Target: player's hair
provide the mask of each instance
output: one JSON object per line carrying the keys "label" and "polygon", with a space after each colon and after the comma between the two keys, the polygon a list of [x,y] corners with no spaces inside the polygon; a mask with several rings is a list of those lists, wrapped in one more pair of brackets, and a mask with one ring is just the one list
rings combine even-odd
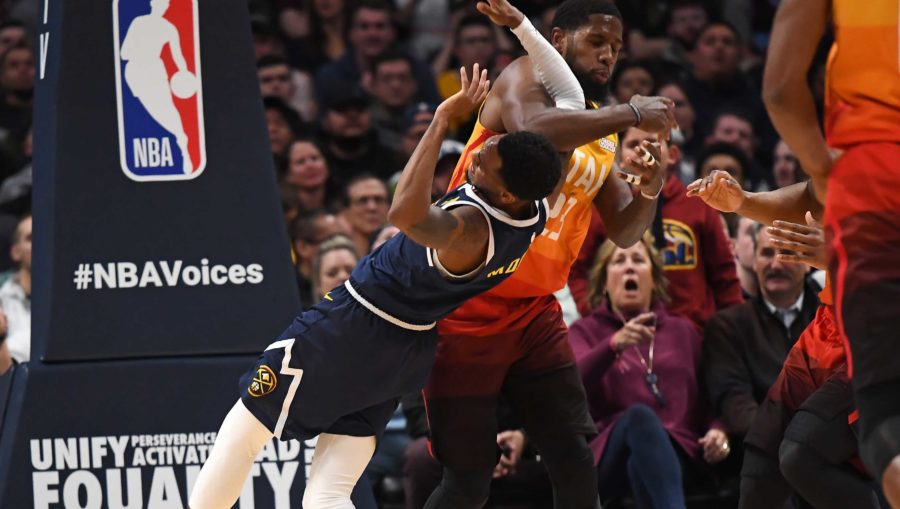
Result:
{"label": "player's hair", "polygon": [[383,64],[389,62],[403,61],[407,63],[412,74],[414,75],[415,71],[415,65],[414,61],[410,55],[398,49],[389,49],[373,58],[370,64],[369,69],[373,76],[377,74],[378,68]]}
{"label": "player's hair", "polygon": [[456,28],[454,35],[454,40],[458,40],[458,39],[464,28],[472,26],[481,26],[487,28],[490,32],[493,39],[495,31],[494,33],[493,25],[488,18],[479,14],[470,14],[461,18]]}
{"label": "player's hair", "polygon": [[565,0],[556,11],[553,20],[551,24],[551,28],[559,28],[565,31],[574,30],[586,25],[590,22],[590,15],[600,14],[612,16],[616,18],[620,21],[623,19],[620,11],[612,1],[606,0]]}
{"label": "player's hair", "polygon": [[390,191],[386,183],[375,175],[371,173],[365,172],[366,173],[361,173],[351,178],[344,186],[341,193],[342,206],[349,207],[351,203],[350,203],[349,189],[359,182],[369,180],[374,180],[379,182],[384,187],[386,191],[390,192]]}
{"label": "player's hair", "polygon": [[289,62],[284,58],[280,56],[274,55],[265,55],[257,60],[257,69],[261,69],[271,67],[282,65],[286,66],[290,68]]}
{"label": "player's hair", "polygon": [[525,131],[504,135],[497,144],[498,153],[502,162],[500,173],[502,179],[508,190],[517,197],[522,200],[530,201],[542,199],[550,194],[558,184],[562,170],[562,166],[559,154],[549,140],[543,136]]}
{"label": "player's hair", "polygon": [[[607,271],[613,255],[618,246],[611,240],[607,239],[597,251],[595,264],[591,270],[589,278],[590,291],[589,296],[589,303],[592,308],[598,304],[606,297]],[[654,239],[650,231],[645,231],[639,242],[644,245],[649,255],[654,286],[653,291],[653,297],[666,304],[671,301],[667,291],[669,282],[665,275],[664,265],[661,257],[654,245]]]}

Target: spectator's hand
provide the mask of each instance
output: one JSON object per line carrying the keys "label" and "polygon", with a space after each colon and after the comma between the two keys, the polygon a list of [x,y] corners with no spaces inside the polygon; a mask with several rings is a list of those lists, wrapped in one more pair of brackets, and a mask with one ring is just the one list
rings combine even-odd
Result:
{"label": "spectator's hand", "polygon": [[784,221],[774,221],[773,226],[768,228],[768,232],[772,237],[772,245],[778,249],[777,259],[783,262],[806,264],[817,269],[826,270],[827,262],[823,227],[814,220],[811,212],[807,211],[806,216],[806,225],[797,224]]}
{"label": "spectator's hand", "polygon": [[498,464],[495,467],[493,478],[499,478],[514,474],[516,469],[517,464],[521,457],[525,443],[525,436],[521,431],[515,430],[501,432],[497,436],[497,444],[503,451]]}
{"label": "spectator's hand", "polygon": [[508,0],[485,0],[477,2],[476,8],[479,12],[489,17],[494,24],[514,28],[518,27],[524,19],[524,14],[516,8],[510,4]]}
{"label": "spectator's hand", "polygon": [[480,70],[480,66],[477,63],[473,66],[472,75],[474,79],[470,82],[465,68],[460,68],[461,90],[441,103],[436,110],[435,117],[441,116],[448,119],[461,117],[471,112],[481,104],[489,91],[490,82],[487,78],[487,70]]}
{"label": "spectator's hand", "polygon": [[745,195],[740,183],[728,172],[720,170],[714,170],[707,177],[696,180],[687,186],[687,197],[697,196],[711,207],[721,212],[735,212],[743,206]]}
{"label": "spectator's hand", "polygon": [[644,140],[635,150],[635,156],[623,160],[623,165],[630,170],[630,174],[621,171],[616,174],[621,178],[632,183],[643,193],[649,196],[657,196],[664,185],[666,169],[661,167],[661,151],[659,143]]}
{"label": "spectator's hand", "polygon": [[722,430],[716,429],[710,429],[705,436],[699,439],[698,442],[703,448],[703,456],[705,461],[710,464],[714,464],[723,461],[730,453],[730,447],[728,439],[726,435]]}
{"label": "spectator's hand", "polygon": [[630,320],[618,331],[612,337],[611,345],[616,351],[620,351],[626,347],[638,345],[643,343],[652,339],[655,333],[655,325],[651,325],[655,322],[656,316],[653,312],[645,312]]}
{"label": "spectator's hand", "polygon": [[629,103],[637,108],[640,114],[640,122],[637,127],[645,131],[653,133],[665,133],[669,130],[677,125],[674,116],[674,102],[669,98],[654,96],[647,96],[633,95],[629,101]]}

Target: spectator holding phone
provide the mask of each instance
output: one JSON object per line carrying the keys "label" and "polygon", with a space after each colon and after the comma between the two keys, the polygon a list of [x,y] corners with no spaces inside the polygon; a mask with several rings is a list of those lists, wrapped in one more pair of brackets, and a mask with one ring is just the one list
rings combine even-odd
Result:
{"label": "spectator holding phone", "polygon": [[641,241],[626,250],[607,240],[600,248],[591,277],[591,303],[599,303],[592,314],[574,323],[570,330],[570,339],[584,383],[590,410],[600,433],[591,443],[597,464],[601,500],[631,493],[638,508],[685,507],[683,479],[696,479],[703,475],[702,465],[718,463],[728,456],[730,448],[726,435],[718,425],[710,426],[709,410],[698,382],[701,354],[701,336],[691,321],[665,313],[667,283],[661,261],[649,234],[645,234]]}

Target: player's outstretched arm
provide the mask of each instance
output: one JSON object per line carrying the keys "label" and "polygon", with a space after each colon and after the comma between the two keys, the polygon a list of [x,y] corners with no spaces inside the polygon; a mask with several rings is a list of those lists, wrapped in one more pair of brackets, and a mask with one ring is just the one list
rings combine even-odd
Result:
{"label": "player's outstretched arm", "polygon": [[714,209],[724,212],[734,212],[740,215],[768,225],[778,220],[801,224],[806,222],[805,213],[810,210],[815,217],[821,217],[823,206],[816,198],[811,182],[802,182],[771,191],[755,193],[743,190],[735,178],[726,172],[716,169],[707,177],[699,179],[688,185],[688,196],[698,197]]}
{"label": "player's outstretched arm", "polygon": [[479,65],[475,64],[471,83],[464,68],[460,70],[462,89],[444,101],[437,109],[432,122],[407,163],[398,182],[388,216],[388,220],[413,240],[423,245],[437,249],[446,247],[466,233],[465,215],[456,215],[431,204],[431,188],[440,147],[448,128],[450,119],[470,112],[484,100],[490,86],[486,70],[479,70]]}
{"label": "player's outstretched arm", "polygon": [[478,11],[486,15],[497,25],[509,27],[525,49],[538,72],[541,82],[553,100],[557,108],[567,110],[585,110],[585,96],[580,84],[572,71],[559,52],[540,34],[527,17],[507,0],[484,0],[476,4]]}
{"label": "player's outstretched arm", "polygon": [[824,199],[825,184],[833,162],[832,155],[818,126],[814,99],[807,83],[807,73],[827,24],[830,0],[783,0],[777,12],[771,35],[763,83],[763,98],[770,117],[778,132],[795,153],[802,167],[812,178],[818,195]]}

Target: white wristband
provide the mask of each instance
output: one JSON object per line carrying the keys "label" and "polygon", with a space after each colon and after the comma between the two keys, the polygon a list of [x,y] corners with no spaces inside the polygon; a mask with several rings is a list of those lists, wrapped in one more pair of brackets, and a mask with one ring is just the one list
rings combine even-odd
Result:
{"label": "white wristband", "polygon": [[655,195],[650,195],[646,194],[642,189],[640,193],[642,195],[641,196],[649,200],[653,200],[657,199],[660,195],[664,186],[663,184]]}

